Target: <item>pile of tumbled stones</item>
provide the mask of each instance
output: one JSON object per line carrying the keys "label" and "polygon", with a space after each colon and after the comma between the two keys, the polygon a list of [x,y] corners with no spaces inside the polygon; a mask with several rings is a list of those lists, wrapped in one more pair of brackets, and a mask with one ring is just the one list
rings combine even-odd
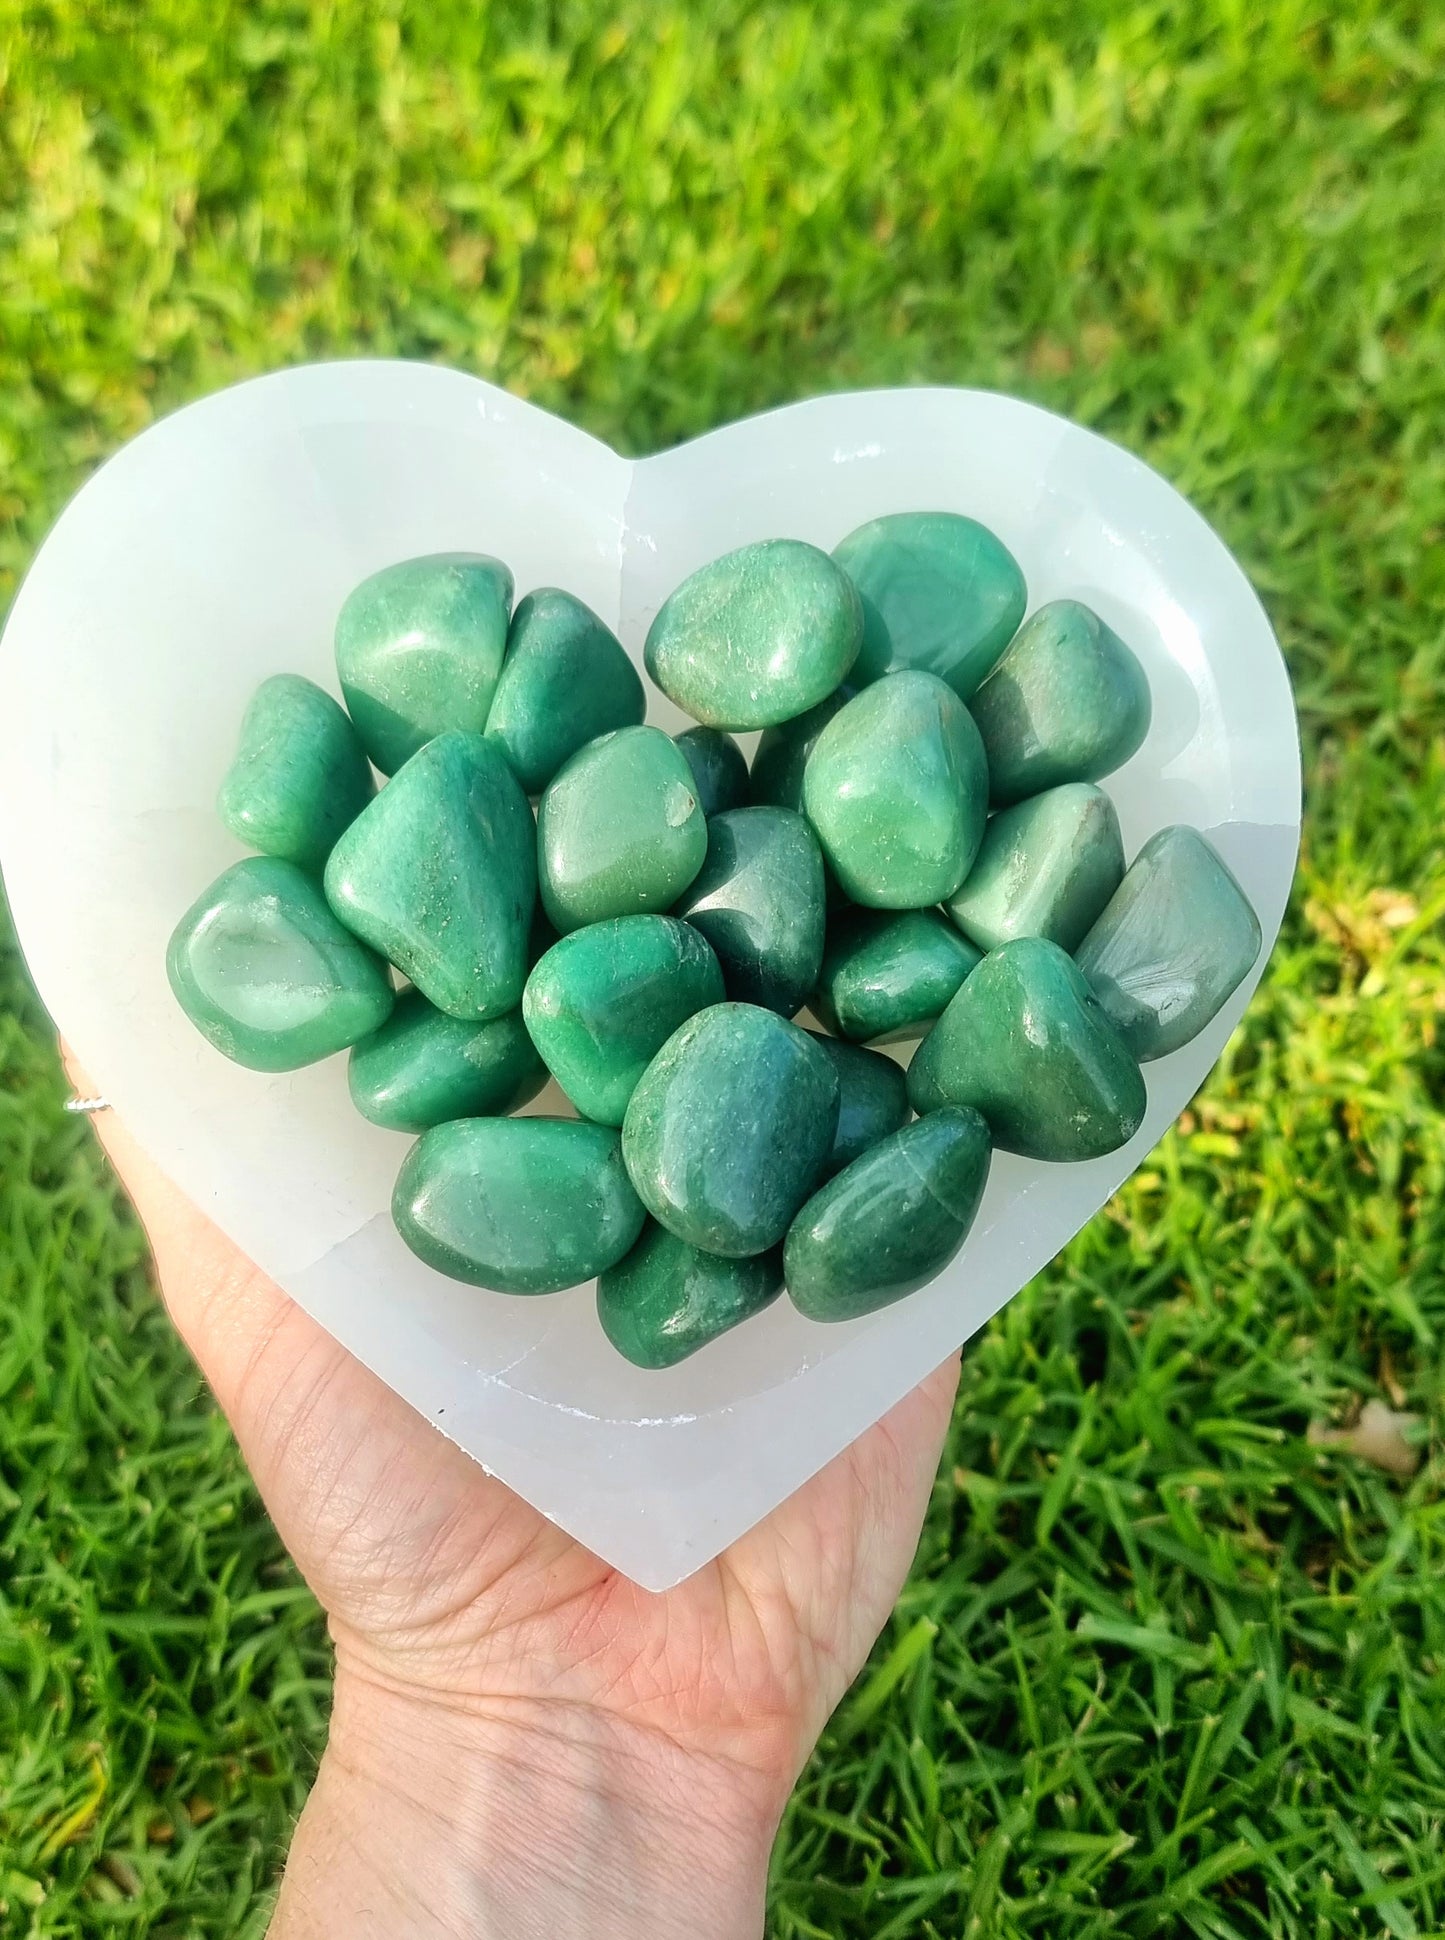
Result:
{"label": "pile of tumbled stones", "polygon": [[[1203,835],[1177,825],[1155,833],[1126,870],[1118,819],[1098,781],[1136,753],[1150,725],[1150,693],[1139,659],[1095,612],[1070,599],[1027,611],[1024,575],[999,539],[967,517],[927,511],[876,518],[828,553],[791,539],[753,543],[703,566],[665,601],[646,638],[647,673],[698,725],[674,737],[645,724],[645,686],[616,637],[582,601],[556,588],[531,591],[512,611],[513,575],[494,557],[453,553],[407,560],[373,575],[344,602],[335,654],[345,709],[311,681],[280,672],[255,693],[218,804],[227,827],[254,851],[204,892],[173,934],[167,968],[179,1004],[220,1052],[259,1071],[286,1071],[348,1049],[351,1098],[375,1124],[419,1136],[402,1161],[392,1211],[405,1244],[441,1273],[508,1294],[545,1294],[597,1277],[601,1327],[624,1356],[645,1368],[675,1363],[787,1293],[815,1321],[854,1318],[925,1285],[957,1254],[973,1221],[995,1147],[1047,1161],[1091,1160],[1129,1141],[1146,1111],[1141,1063],[1173,1052],[1206,1025],[1256,960],[1260,927],[1241,889]],[[512,1116],[553,1076],[579,1117]],[[922,1039],[908,1068],[867,1045]],[[750,770],[732,732],[763,729]],[[822,1032],[791,1022],[806,1005]]]}

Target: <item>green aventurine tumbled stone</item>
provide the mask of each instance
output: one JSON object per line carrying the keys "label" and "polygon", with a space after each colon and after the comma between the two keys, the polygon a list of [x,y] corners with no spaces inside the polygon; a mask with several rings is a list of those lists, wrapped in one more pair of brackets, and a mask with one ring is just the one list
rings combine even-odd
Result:
{"label": "green aventurine tumbled stone", "polygon": [[906,671],[882,678],[856,696],[824,728],[807,763],[804,780],[804,809],[846,894],[864,906],[906,910],[938,903],[959,887],[973,861],[985,830],[988,783],[983,748],[968,709],[946,683],[930,672]]}
{"label": "green aventurine tumbled stone", "polygon": [[314,879],[286,860],[253,856],[230,867],[195,903],[174,931],[166,955],[170,985],[183,1010],[213,1046],[238,1063],[260,1071],[288,1071],[330,1056],[380,1027],[392,1009],[394,993],[384,964],[337,921]]}
{"label": "green aventurine tumbled stone", "polygon": [[1100,779],[1122,765],[1144,742],[1151,718],[1151,699],[1146,674],[1133,652],[1095,613],[1075,600],[1058,600],[1039,609],[1022,627],[994,671],[973,696],[971,707],[986,749],[993,802],[1004,806],[1065,782]]}
{"label": "green aventurine tumbled stone", "polygon": [[637,725],[603,736],[584,747],[560,770],[543,795],[538,812],[538,860],[542,899],[551,922],[564,934],[588,923],[668,908],[691,884],[707,853],[707,832],[688,761],[670,738],[658,728]]}
{"label": "green aventurine tumbled stone", "polygon": [[815,837],[802,817],[786,809],[758,806],[721,813],[708,822],[708,852],[702,868],[674,912],[698,929],[715,950],[730,997],[792,1016],[804,1003],[817,979],[824,941],[825,909],[823,862]]}
{"label": "green aventurine tumbled stone", "polygon": [[730,735],[706,726],[697,726],[673,736],[693,774],[696,791],[704,816],[708,818],[741,805],[747,796],[748,768],[744,754]]}
{"label": "green aventurine tumbled stone", "polygon": [[424,1262],[450,1277],[504,1293],[539,1294],[562,1290],[592,1278],[620,1260],[634,1245],[646,1216],[623,1168],[617,1131],[581,1121],[530,1117],[464,1119],[440,1125],[422,1135],[402,1164],[393,1195],[393,1218],[403,1240]]}
{"label": "green aventurine tumbled stone", "polygon": [[642,1368],[659,1369],[674,1365],[772,1303],[782,1287],[781,1249],[745,1259],[729,1259],[694,1248],[651,1221],[628,1257],[599,1276],[597,1303],[599,1319],[609,1340],[625,1358]]}
{"label": "green aventurine tumbled stone", "polygon": [[365,580],[347,597],[338,619],[335,644],[337,668],[350,714],[370,757],[383,773],[392,774],[426,742],[447,729],[483,732],[505,656],[513,578],[500,560],[478,554],[450,553],[415,558],[391,566]]}
{"label": "green aventurine tumbled stone", "polygon": [[502,1015],[518,1006],[526,974],[536,880],[535,837],[531,810],[502,753],[479,735],[457,732],[437,736],[408,761],[335,845],[324,875],[328,901],[345,924],[392,961],[437,1007],[456,1017],[485,1019]]}
{"label": "green aventurine tumbled stone", "polygon": [[920,1035],[942,1013],[962,983],[981,960],[982,953],[936,911],[920,909],[898,913],[861,910],[847,913],[830,928],[812,1008],[819,1019],[836,1034],[860,1042],[894,1041]]}
{"label": "green aventurine tumbled stone", "polygon": [[728,1002],[699,1013],[683,1024],[654,1059],[633,1093],[623,1125],[623,1149],[629,1175],[649,1211],[681,1240],[731,1258],[760,1254],[780,1241],[798,1207],[817,1181],[832,1145],[839,1106],[839,1084],[831,1062],[809,1035],[769,1010]]}
{"label": "green aventurine tumbled stone", "polygon": [[1024,576],[1012,555],[988,529],[963,515],[937,511],[889,514],[852,531],[834,550],[833,556],[858,586],[864,609],[864,637],[853,679],[860,685],[903,667],[917,667],[938,675],[967,701],[1002,653],[1023,618],[1027,600]]}
{"label": "green aventurine tumbled stone", "polygon": [[1190,1040],[1212,1019],[1258,959],[1262,939],[1259,921],[1235,878],[1208,840],[1192,828],[1177,825],[1160,831],[1143,846],[1115,894],[1077,951],[1076,961],[1135,1057],[1142,1062],[1162,1057]]}
{"label": "green aventurine tumbled stone", "polygon": [[225,826],[245,845],[304,867],[320,868],[342,831],[366,805],[375,791],[371,768],[351,720],[334,699],[305,677],[283,673],[268,678],[258,688],[244,714],[237,752],[221,784],[217,808]]}
{"label": "green aventurine tumbled stone", "polygon": [[642,679],[616,637],[584,602],[559,589],[542,588],[521,599],[511,620],[504,661],[486,721],[487,737],[499,744],[526,793],[538,795],[562,765],[587,742],[600,735],[644,721],[646,702]]}
{"label": "green aventurine tumbled stone", "polygon": [[483,1023],[446,1016],[414,989],[402,993],[390,1018],[379,1030],[353,1047],[348,1063],[348,1081],[352,1101],[365,1118],[388,1129],[416,1133],[453,1119],[507,1114],[529,1101],[545,1085],[547,1073],[518,1011]]}
{"label": "green aventurine tumbled stone", "polygon": [[1118,818],[1109,797],[1091,783],[1068,783],[1001,811],[990,820],[972,870],[946,906],[953,920],[970,940],[986,951],[1020,936],[1042,936],[1073,952],[1120,883],[1125,866]]}
{"label": "green aventurine tumbled stone", "polygon": [[803,804],[803,778],[807,760],[824,728],[859,689],[849,681],[805,713],[792,720],[766,730],[759,739],[749,775],[748,796],[752,803],[773,805],[801,811]]}
{"label": "green aventurine tumbled stone", "polygon": [[681,583],[663,604],[648,633],[645,649],[646,668],[657,685],[690,716],[706,725],[732,730],[758,728],[792,719],[821,700],[843,680],[857,656],[862,636],[862,609],[851,579],[818,548],[794,539],[774,539],[747,545],[707,564]]}
{"label": "green aventurine tumbled stone", "polygon": [[991,952],[968,978],[915,1055],[908,1076],[909,1099],[920,1115],[947,1105],[969,1105],[984,1114],[997,1146],[1034,1158],[1059,1161],[1094,1158],[1125,1143],[1139,1127],[1146,1105],[1145,1083],[1137,1063],[1070,956],[1043,938],[1021,938]]}
{"label": "green aventurine tumbled stone", "polygon": [[784,1251],[784,1275],[793,1304],[807,1317],[819,1321],[843,1321],[876,1310],[928,1284],[957,1254],[974,1220],[988,1174],[992,1143],[984,1119],[972,1109],[943,1108],[885,1138],[817,1192],[802,1208],[789,1230]]}
{"label": "green aventurine tumbled stone", "polygon": [[910,1115],[904,1070],[891,1058],[820,1033],[808,1032],[832,1064],[840,1084],[839,1112],[833,1143],[824,1166],[824,1176],[831,1176],[906,1123]]}
{"label": "green aventurine tumbled stone", "polygon": [[589,925],[558,941],[535,965],[523,995],[523,1016],[535,1045],[565,1093],[585,1117],[620,1126],[636,1084],[657,1052],[688,1017],[725,999],[724,977],[711,946],[690,925],[668,916],[645,914]]}

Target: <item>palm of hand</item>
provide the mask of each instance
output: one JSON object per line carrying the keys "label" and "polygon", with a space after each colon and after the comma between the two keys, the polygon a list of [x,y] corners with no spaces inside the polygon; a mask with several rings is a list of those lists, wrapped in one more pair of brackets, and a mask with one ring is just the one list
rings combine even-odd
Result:
{"label": "palm of hand", "polygon": [[226,1412],[282,1536],[329,1615],[340,1667],[402,1693],[480,1709],[563,1703],[787,1787],[885,1620],[911,1559],[957,1381],[954,1359],[717,1561],[663,1596],[642,1591],[549,1523],[435,1431],[331,1339],[173,1190],[112,1118],[103,1123],[106,1145],[145,1222],[170,1310]]}

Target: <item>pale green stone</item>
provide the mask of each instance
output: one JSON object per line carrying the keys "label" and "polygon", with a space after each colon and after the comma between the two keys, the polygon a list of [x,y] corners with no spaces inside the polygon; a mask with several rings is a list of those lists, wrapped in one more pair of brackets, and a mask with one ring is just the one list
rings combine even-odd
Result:
{"label": "pale green stone", "polygon": [[968,710],[948,684],[929,672],[907,671],[885,676],[852,699],[823,729],[808,761],[804,779],[804,810],[846,895],[868,907],[907,909],[935,904],[952,894],[966,876],[982,840],[986,817],[988,780],[982,745]]}
{"label": "pale green stone", "polygon": [[197,1028],[223,1054],[248,1068],[269,1072],[289,1071],[327,1057],[376,1030],[390,1014],[395,996],[384,964],[336,919],[314,878],[287,860],[254,856],[234,865],[204,892],[179,923],[168,944],[167,973],[175,997]]}
{"label": "pale green stone", "polygon": [[548,785],[538,809],[538,853],[541,894],[549,918],[561,933],[610,918],[667,909],[688,888],[701,867],[707,851],[707,830],[688,762],[671,738],[657,728],[637,725],[594,740],[576,754]]}
{"label": "pale green stone", "polygon": [[1073,952],[1119,885],[1125,866],[1118,819],[1109,797],[1091,783],[1069,783],[1030,798],[991,817],[974,867],[946,906],[955,924],[972,942],[985,951],[1020,936],[1042,936]]}
{"label": "pale green stone", "polygon": [[850,578],[817,547],[788,538],[747,545],[707,564],[681,583],[664,603],[649,630],[645,648],[646,669],[662,691],[695,720],[727,731],[766,727],[803,713],[840,685],[857,656],[862,636],[862,609]]}
{"label": "pale green stone", "polygon": [[833,556],[858,586],[864,609],[864,637],[853,678],[860,685],[908,666],[938,674],[966,701],[998,660],[1023,618],[1027,597],[1023,574],[1011,554],[987,528],[973,520],[947,511],[887,514],[853,531],[835,548]]}
{"label": "pale green stone", "polygon": [[635,1087],[654,1056],[686,1018],[725,999],[723,975],[711,946],[688,924],[668,915],[641,914],[588,925],[561,939],[534,965],[523,996],[523,1015],[533,1040],[564,1092],[584,1117],[620,1126]]}
{"label": "pale green stone", "polygon": [[348,715],[331,696],[302,676],[284,673],[267,678],[254,694],[243,719],[237,752],[223,780],[218,799],[219,816],[231,833],[247,846],[313,870],[322,866],[337,838],[373,797],[374,779],[364,750]]}
{"label": "pale green stone", "polygon": [[1097,780],[1117,769],[1141,747],[1151,722],[1151,697],[1144,669],[1131,649],[1088,606],[1062,599],[1040,608],[1022,627],[993,672],[973,696],[971,707],[987,753],[992,802],[1005,806],[1065,782]]}
{"label": "pale green stone", "polygon": [[445,553],[402,561],[369,577],[348,596],[338,619],[335,645],[338,672],[350,714],[372,761],[383,773],[392,774],[431,738],[449,729],[483,733],[503,664],[513,583],[511,571],[500,561],[483,554]]}
{"label": "pale green stone", "polygon": [[1215,1016],[1258,959],[1262,940],[1258,918],[1224,860],[1202,834],[1183,825],[1162,829],[1143,846],[1115,894],[1078,949],[1076,961],[1134,1055],[1143,1062],[1162,1057],[1186,1044]]}

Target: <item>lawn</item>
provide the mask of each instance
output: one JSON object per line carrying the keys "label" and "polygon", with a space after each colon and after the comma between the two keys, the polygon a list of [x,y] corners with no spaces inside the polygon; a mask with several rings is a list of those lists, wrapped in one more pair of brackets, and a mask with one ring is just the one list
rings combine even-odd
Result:
{"label": "lawn", "polygon": [[[1142,454],[1202,506],[1252,574],[1282,636],[1303,713],[1309,812],[1298,889],[1265,987],[1205,1091],[1127,1188],[968,1350],[959,1409],[914,1574],[895,1618],[797,1790],[774,1860],[772,1930],[779,1936],[1273,1936],[1281,1940],[1445,1933],[1445,1525],[1435,1444],[1445,1312],[1445,338],[1440,211],[1445,172],[1445,14],[1434,0],[862,0],[834,7],[359,0],[0,0],[0,608],[65,499],[103,456],[166,408],[277,364],[358,351],[440,359],[487,374],[635,452],[827,387],[938,381],[1002,387],[1071,414]],[[6,932],[0,969],[0,1934],[255,1937],[324,1733],[329,1658],[322,1629],[149,1285],[141,1238],[72,1117],[48,1029]],[[1306,1439],[1374,1399],[1421,1416],[1422,1464],[1408,1479]]]}

